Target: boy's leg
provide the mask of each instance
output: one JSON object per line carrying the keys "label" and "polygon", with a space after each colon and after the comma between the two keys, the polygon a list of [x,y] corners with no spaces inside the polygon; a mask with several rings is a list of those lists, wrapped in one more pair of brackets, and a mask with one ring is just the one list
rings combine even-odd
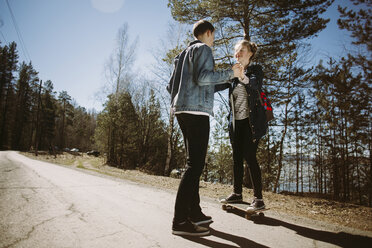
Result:
{"label": "boy's leg", "polygon": [[176,200],[174,221],[176,222],[183,221],[190,216],[190,210],[196,212],[201,210],[199,205],[200,201],[199,194],[199,182],[202,171],[204,167],[209,137],[209,117],[201,115],[180,114],[176,116],[184,136],[187,154],[187,168],[181,180],[178,190]]}
{"label": "boy's leg", "polygon": [[189,148],[189,156],[193,159],[190,159],[192,169],[195,177],[195,183],[193,186],[193,192],[190,204],[190,216],[197,216],[201,213],[200,200],[199,189],[200,181],[200,177],[204,169],[208,145],[210,129],[210,124],[208,116],[196,116],[196,120],[195,125],[191,125],[190,132],[191,134],[189,138],[190,145]]}
{"label": "boy's leg", "polygon": [[197,184],[196,189],[193,193],[191,202],[189,215],[191,216],[196,215],[202,211],[200,205],[200,197],[199,192],[200,180],[199,180],[195,183]]}

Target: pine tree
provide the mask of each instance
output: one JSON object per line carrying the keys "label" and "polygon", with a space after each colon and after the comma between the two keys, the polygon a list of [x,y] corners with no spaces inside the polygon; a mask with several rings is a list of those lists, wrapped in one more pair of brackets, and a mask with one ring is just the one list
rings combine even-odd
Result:
{"label": "pine tree", "polygon": [[[107,161],[109,146],[109,118],[107,109],[106,107],[98,114],[97,115],[97,125],[94,131],[94,142],[98,150],[106,154],[106,159]],[[107,102],[105,105],[107,106]]]}
{"label": "pine tree", "polygon": [[65,134],[66,130],[66,126],[71,125],[72,119],[71,121],[72,113],[71,96],[65,91],[61,91],[59,94],[58,99],[60,104],[59,117],[60,122],[59,125],[59,145],[61,149],[65,148],[66,146],[66,138],[67,136]]}
{"label": "pine tree", "polygon": [[159,175],[163,175],[164,173],[166,156],[167,142],[167,136],[165,124],[161,119],[160,104],[158,100],[155,96],[155,92],[150,88],[149,99],[146,99],[144,104],[140,106],[139,117],[139,126],[137,132],[139,136],[140,142],[140,165],[142,169],[150,173],[153,173]]}
{"label": "pine tree", "polygon": [[[51,149],[54,153],[55,144],[65,144],[72,135],[68,128],[72,125],[73,115],[73,110],[81,108],[79,107],[74,108],[71,104],[71,98],[66,91],[60,93],[58,102],[53,91],[53,83],[49,80],[42,84],[42,80],[39,80],[38,73],[33,67],[30,61],[27,65],[24,61],[18,66],[18,57],[16,49],[16,43],[12,42],[7,46],[0,46],[0,142],[0,149],[8,149],[25,150],[35,148],[36,153],[40,149]],[[84,136],[83,141],[88,140],[84,146],[88,147],[92,146],[91,140],[92,130],[90,135],[86,140]],[[18,77],[15,81],[14,72],[18,70]],[[92,115],[93,123],[93,129],[95,125],[95,117]],[[90,122],[90,131],[92,126]],[[86,114],[82,119],[86,118]],[[58,123],[58,128],[55,127]]]}
{"label": "pine tree", "polygon": [[370,1],[360,0],[350,0],[353,4],[361,8],[357,11],[352,9],[350,10],[346,7],[338,6],[338,10],[341,15],[340,19],[338,19],[337,23],[341,29],[345,29],[351,32],[351,37],[354,38],[353,45],[364,45],[368,51],[372,51],[372,36],[371,29],[372,9],[372,4]]}
{"label": "pine tree", "polygon": [[173,18],[178,21],[185,23],[193,23],[198,20],[206,18],[211,18],[212,22],[216,23],[217,30],[216,35],[217,58],[224,58],[218,62],[230,64],[232,47],[236,40],[243,38],[258,43],[260,48],[257,57],[257,61],[264,66],[266,70],[265,74],[270,73],[269,78],[274,78],[276,75],[273,61],[280,59],[284,54],[290,54],[296,47],[296,43],[301,40],[312,37],[325,28],[330,19],[322,19],[320,15],[326,11],[328,7],[332,4],[333,0],[297,0],[293,1],[281,0],[260,1],[258,0],[203,0],[199,1],[189,0],[185,1],[173,0],[169,0],[168,6],[170,7]]}
{"label": "pine tree", "polygon": [[276,173],[276,178],[274,184],[274,192],[277,192],[279,185],[284,158],[284,152],[286,148],[286,144],[287,136],[294,119],[295,112],[298,108],[293,100],[295,96],[299,94],[303,89],[309,75],[310,69],[307,70],[303,69],[303,65],[298,63],[298,53],[294,53],[290,55],[282,58],[281,64],[281,69],[277,71],[281,77],[275,86],[276,89],[269,94],[275,96],[272,99],[276,106],[282,109],[282,113],[278,114],[276,120],[278,125],[283,127],[278,142],[279,153],[278,156],[278,165]]}
{"label": "pine tree", "polygon": [[28,149],[31,144],[31,141],[26,142],[26,132],[31,129],[27,129],[27,127],[32,121],[32,114],[33,108],[36,104],[35,100],[36,90],[36,83],[38,80],[37,76],[38,72],[35,71],[31,63],[27,64],[23,62],[20,67],[19,78],[17,82],[16,89],[16,104],[15,109],[14,122],[12,134],[12,149],[19,150],[23,150]]}
{"label": "pine tree", "polygon": [[12,122],[14,119],[15,93],[14,75],[13,74],[17,69],[18,57],[18,53],[16,49],[16,44],[17,43],[13,42],[8,45],[0,46],[0,149],[10,149],[10,137]]}
{"label": "pine tree", "polygon": [[279,138],[272,126],[272,125],[276,125],[271,123],[269,127],[266,135],[260,139],[259,146],[257,150],[257,160],[261,167],[262,181],[262,185],[264,190],[273,190],[275,181],[275,176],[274,172],[277,171],[277,165],[278,163],[276,154],[279,152],[278,139]]}
{"label": "pine tree", "polygon": [[44,84],[42,98],[41,102],[42,102],[41,132],[41,136],[40,138],[41,142],[41,147],[45,149],[47,148],[55,154],[55,146],[54,141],[56,126],[56,118],[57,110],[55,94],[53,90],[53,83],[48,79]]}
{"label": "pine tree", "polygon": [[[338,6],[338,9],[341,15],[338,24],[341,29],[345,29],[351,32],[351,36],[353,39],[353,43],[356,49],[356,52],[350,51],[347,56],[347,60],[353,63],[354,70],[360,71],[359,80],[362,84],[360,86],[359,97],[363,97],[362,100],[367,99],[367,102],[360,116],[365,116],[369,119],[371,119],[371,104],[370,97],[372,92],[371,88],[372,72],[371,74],[372,62],[371,52],[372,48],[372,35],[371,30],[372,8],[372,4],[370,1],[358,0],[351,0],[355,6],[359,7],[359,10],[349,9],[346,7]],[[364,128],[364,132],[369,138],[365,139],[364,146],[368,146],[369,154],[369,168],[365,170],[369,175],[367,188],[369,188],[368,199],[368,205],[372,207],[372,149],[371,128],[369,124]]]}
{"label": "pine tree", "polygon": [[117,94],[112,94],[108,96],[108,100],[105,104],[105,109],[97,116],[97,126],[95,134],[95,140],[100,149],[106,153],[107,163],[109,165],[124,169],[135,169],[139,163],[139,142],[137,130],[138,130],[138,117],[131,96],[128,92],[122,92]]}
{"label": "pine tree", "polygon": [[38,152],[39,146],[41,142],[40,122],[40,115],[42,102],[41,99],[42,81],[41,79],[36,93],[36,121],[33,120],[33,122],[36,122],[35,140],[35,155],[38,156]]}
{"label": "pine tree", "polygon": [[233,178],[233,171],[232,148],[230,144],[229,138],[227,114],[226,110],[223,105],[219,105],[219,107],[215,115],[215,122],[214,128],[212,132],[213,141],[213,145],[210,147],[212,151],[211,150],[212,158],[209,162],[205,172],[208,176],[210,173],[210,179],[215,180],[217,179],[220,183],[232,182]]}

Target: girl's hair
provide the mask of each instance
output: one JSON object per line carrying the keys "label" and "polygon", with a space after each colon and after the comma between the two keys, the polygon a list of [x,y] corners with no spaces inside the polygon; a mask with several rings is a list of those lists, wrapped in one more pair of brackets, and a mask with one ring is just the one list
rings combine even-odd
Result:
{"label": "girl's hair", "polygon": [[252,52],[252,57],[251,55],[250,62],[253,59],[256,53],[258,48],[256,43],[250,41],[243,39],[245,40],[241,40],[237,42],[235,46],[235,50],[237,50],[239,47],[240,46],[244,45],[245,46],[249,49],[248,50]]}

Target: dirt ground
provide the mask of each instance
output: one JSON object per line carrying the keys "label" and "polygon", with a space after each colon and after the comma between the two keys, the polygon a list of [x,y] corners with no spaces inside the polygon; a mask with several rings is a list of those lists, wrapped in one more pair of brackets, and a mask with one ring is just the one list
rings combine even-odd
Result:
{"label": "dirt ground", "polygon": [[[312,219],[366,231],[372,231],[372,208],[351,204],[316,198],[277,194],[270,192],[263,192],[265,204],[272,210],[278,212]],[[78,156],[66,153],[58,155],[56,159],[52,156],[48,155],[40,155],[37,157],[29,153],[21,153],[31,158],[37,159],[53,163],[75,167],[80,169],[84,169],[119,178],[125,179],[163,189],[172,190],[177,190],[179,183],[179,179],[161,176],[149,175],[137,170],[124,170],[104,165],[104,159],[99,157],[98,158],[85,155]],[[211,183],[202,181],[200,184],[200,195],[214,199],[228,195],[232,192],[232,186],[216,183]],[[252,189],[244,189],[243,194],[244,200],[251,201],[253,194]]]}

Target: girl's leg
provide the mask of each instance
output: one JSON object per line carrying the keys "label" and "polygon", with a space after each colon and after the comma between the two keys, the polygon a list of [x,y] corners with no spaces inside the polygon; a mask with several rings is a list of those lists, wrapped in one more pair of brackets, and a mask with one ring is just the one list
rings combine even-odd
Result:
{"label": "girl's leg", "polygon": [[249,125],[247,125],[247,137],[246,141],[244,145],[245,149],[245,156],[244,156],[248,164],[250,172],[252,183],[253,184],[254,196],[259,199],[262,199],[262,179],[261,170],[259,165],[257,161],[256,154],[258,146],[259,140],[256,140],[254,143],[252,136],[251,129]]}
{"label": "girl's leg", "polygon": [[237,194],[242,194],[242,187],[244,171],[243,162],[244,152],[243,148],[244,138],[244,120],[239,120],[235,122],[235,131],[233,135],[233,142],[232,146],[233,150],[233,158],[234,166],[233,164],[234,188],[234,193]]}

